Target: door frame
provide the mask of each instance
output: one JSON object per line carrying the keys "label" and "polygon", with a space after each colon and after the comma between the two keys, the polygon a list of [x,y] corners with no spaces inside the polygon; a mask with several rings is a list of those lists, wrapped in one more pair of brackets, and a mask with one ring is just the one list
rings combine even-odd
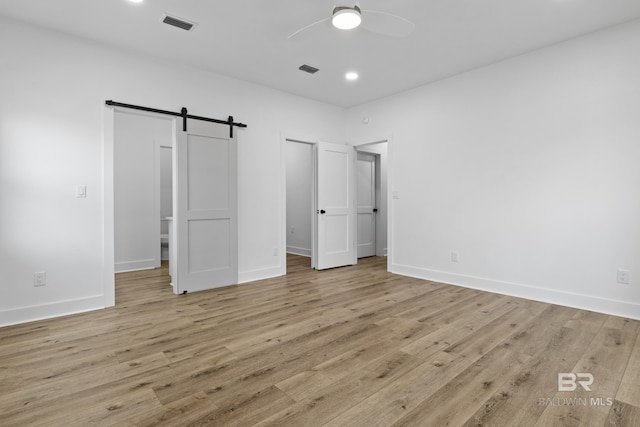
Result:
{"label": "door frame", "polygon": [[308,151],[311,167],[308,173],[309,186],[308,191],[310,195],[309,214],[308,220],[309,220],[309,249],[308,257],[311,259],[312,267],[315,267],[315,252],[314,254],[316,232],[314,220],[318,218],[312,213],[316,211],[316,170],[316,156],[315,143],[285,138],[285,145],[284,149],[285,155],[285,215],[285,241],[284,252],[287,253],[289,247],[288,242],[288,234],[290,230],[286,215],[287,211],[287,202],[289,198],[287,191],[288,178],[289,174],[288,165],[288,161],[290,144],[297,144],[305,146]]}
{"label": "door frame", "polygon": [[115,237],[114,214],[114,163],[115,131],[115,107],[103,106],[103,121],[104,125],[103,134],[103,225],[102,247],[103,249],[102,272],[103,293],[104,299],[104,307],[113,307],[115,304]]}
{"label": "door frame", "polygon": [[[115,167],[115,127],[116,123],[115,116],[116,111],[123,113],[139,115],[167,120],[167,115],[150,112],[133,110],[115,106],[103,105],[103,112],[103,184],[102,189],[103,193],[102,216],[103,227],[102,242],[103,253],[102,266],[103,304],[105,308],[115,306],[115,226],[114,205],[115,198],[114,189]],[[173,119],[172,143],[175,147],[175,129],[177,121]]]}
{"label": "door frame", "polygon": [[[318,237],[316,244],[316,269],[326,269],[358,264],[357,251],[357,223],[356,168],[357,162],[356,151],[352,145],[320,142],[316,145],[316,197],[317,207],[315,212],[316,226],[315,233]],[[327,189],[333,185],[331,177],[335,166],[346,167],[346,199],[332,201],[338,202],[338,206],[330,206],[331,198]],[[335,223],[332,227],[329,222],[331,217],[346,218],[347,229],[346,242],[348,246],[340,251],[328,251],[328,237],[337,229]],[[346,163],[341,162],[346,155]],[[337,164],[335,154],[339,155]],[[326,214],[323,209],[327,209]]]}
{"label": "door frame", "polygon": [[317,215],[312,214],[317,210],[317,187],[316,183],[317,173],[316,169],[317,163],[317,147],[319,138],[286,132],[281,132],[281,177],[279,197],[279,238],[280,240],[279,247],[282,248],[279,255],[279,271],[280,275],[286,275],[287,241],[287,205],[286,201],[287,193],[287,143],[290,142],[312,145],[312,162],[313,170],[310,171],[311,175],[312,206],[311,211],[311,264],[310,268],[315,268],[317,259],[316,248],[317,220]]}
{"label": "door frame", "polygon": [[[373,256],[378,256],[382,255],[380,248],[379,228],[380,218],[380,205],[383,204],[381,190],[381,155],[378,153],[364,151],[356,149],[356,163],[361,162],[360,155],[367,156],[373,159],[373,164],[374,172],[372,188],[373,194],[373,209],[376,210],[372,213],[373,227]],[[360,206],[359,204],[361,192],[359,170],[359,163],[355,169],[357,174],[356,181],[356,231],[356,255],[358,259],[366,257],[371,255],[360,256],[359,250],[360,246],[359,236],[360,226],[359,222],[360,212],[359,213]]]}
{"label": "door frame", "polygon": [[[352,144],[357,152],[368,152],[367,147],[383,143],[387,143],[387,150],[385,166],[386,168],[386,188],[381,189],[381,208],[384,204],[386,219],[381,226],[386,227],[387,242],[386,247],[387,267],[387,271],[391,271],[391,267],[393,263],[393,215],[393,200],[392,196],[394,187],[393,180],[393,134],[389,134],[360,139]],[[381,165],[380,169],[382,169],[383,160],[381,155],[380,160]],[[379,153],[372,152],[374,155]]]}
{"label": "door frame", "polygon": [[[311,145],[312,149],[312,157],[311,184],[312,200],[310,213],[311,217],[311,263],[310,268],[316,269],[318,265],[318,244],[317,240],[318,232],[318,177],[318,149],[321,143],[330,143],[327,141],[323,141],[315,137],[305,136],[283,132],[281,135],[281,165],[280,206],[280,216],[279,232],[280,240],[279,247],[283,249],[280,254],[279,269],[281,275],[286,275],[287,261],[286,241],[287,237],[287,219],[286,215],[287,211],[287,143],[291,142]],[[355,233],[357,229],[356,215],[355,214],[351,226]],[[354,255],[355,263],[357,263],[356,242],[354,236]],[[357,161],[354,154],[351,167],[355,167]],[[354,148],[347,144],[333,143],[349,147]],[[355,198],[353,202],[355,205]]]}
{"label": "door frame", "polygon": [[[311,144],[315,147],[321,139],[315,136],[306,135],[298,132],[282,131],[280,137],[280,162],[281,166],[279,200],[279,222],[278,226],[279,238],[279,245],[282,249],[279,254],[279,264],[278,269],[280,275],[286,275],[286,237],[287,233],[286,212],[286,197],[287,141]],[[356,151],[361,150],[366,152],[366,147],[387,142],[387,151],[386,168],[387,172],[386,197],[382,196],[382,202],[386,208],[387,254],[387,270],[389,272],[392,264],[393,232],[393,225],[392,193],[393,185],[392,181],[393,137],[390,133],[361,139],[356,142],[347,144],[353,146]],[[317,223],[317,215],[313,215],[312,226],[312,262],[314,268],[315,238]],[[312,213],[318,209],[315,205],[317,200],[315,180],[317,175],[314,169],[312,178],[314,195],[312,199],[313,206]],[[314,168],[317,163],[314,156]]]}

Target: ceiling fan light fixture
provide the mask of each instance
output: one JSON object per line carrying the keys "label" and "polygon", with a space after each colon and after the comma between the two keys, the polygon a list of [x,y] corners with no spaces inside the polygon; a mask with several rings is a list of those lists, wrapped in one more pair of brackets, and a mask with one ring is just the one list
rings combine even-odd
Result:
{"label": "ceiling fan light fixture", "polygon": [[334,8],[333,12],[332,21],[333,26],[339,29],[346,30],[354,29],[360,25],[361,21],[361,10],[357,5],[352,7],[338,7]]}

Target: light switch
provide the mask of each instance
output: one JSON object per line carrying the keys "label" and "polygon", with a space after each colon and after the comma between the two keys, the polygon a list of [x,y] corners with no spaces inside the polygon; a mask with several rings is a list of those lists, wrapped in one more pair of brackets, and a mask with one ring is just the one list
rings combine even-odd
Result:
{"label": "light switch", "polygon": [[76,197],[79,198],[86,198],[86,186],[84,185],[77,185],[76,188]]}

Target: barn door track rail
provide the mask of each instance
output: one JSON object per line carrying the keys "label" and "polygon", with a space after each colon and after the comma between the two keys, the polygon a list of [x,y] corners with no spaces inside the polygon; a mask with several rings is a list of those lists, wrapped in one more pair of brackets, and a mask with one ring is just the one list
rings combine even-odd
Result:
{"label": "barn door track rail", "polygon": [[187,110],[184,106],[180,112],[174,112],[152,108],[117,102],[110,100],[106,100],[105,104],[110,106],[127,108],[149,112],[174,116],[183,118],[183,131],[187,132],[187,119],[191,119],[204,121],[227,125],[230,127],[230,138],[233,138],[233,127],[246,128],[248,125],[238,122],[234,122],[233,116],[229,116],[227,120],[216,119],[192,115],[188,114]]}

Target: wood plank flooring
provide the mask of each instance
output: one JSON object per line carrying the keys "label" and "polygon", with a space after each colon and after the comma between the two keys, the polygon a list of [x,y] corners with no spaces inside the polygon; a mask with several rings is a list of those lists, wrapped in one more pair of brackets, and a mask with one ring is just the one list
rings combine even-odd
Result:
{"label": "wood plank flooring", "polygon": [[[386,258],[361,259],[357,266],[318,272],[309,268],[309,258],[288,256],[288,276],[204,292],[174,296],[168,283],[167,268],[122,274],[116,276],[116,308],[0,329],[0,426],[439,426],[640,426],[640,322],[621,318],[394,275],[386,272]],[[558,373],[591,373],[595,379],[588,392],[577,383],[576,391],[558,391]]]}

